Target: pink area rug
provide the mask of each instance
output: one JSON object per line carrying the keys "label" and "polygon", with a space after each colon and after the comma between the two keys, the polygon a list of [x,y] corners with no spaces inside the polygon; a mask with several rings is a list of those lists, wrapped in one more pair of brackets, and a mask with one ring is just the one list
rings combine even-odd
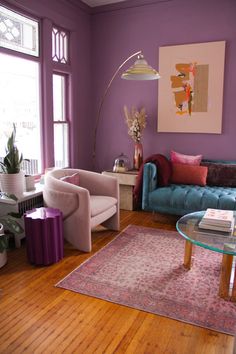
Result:
{"label": "pink area rug", "polygon": [[229,334],[236,334],[236,304],[232,302],[221,299],[218,295],[221,254],[210,251],[199,247],[195,247],[194,262],[191,271],[186,271],[183,266],[184,239],[176,232],[136,226],[131,225],[118,235],[115,239],[59,282],[56,286],[116,303],[196,325]]}

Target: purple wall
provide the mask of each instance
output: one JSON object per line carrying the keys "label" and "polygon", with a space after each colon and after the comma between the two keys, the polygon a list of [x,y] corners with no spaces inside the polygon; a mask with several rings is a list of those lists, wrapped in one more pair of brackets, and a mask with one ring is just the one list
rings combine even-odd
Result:
{"label": "purple wall", "polygon": [[[128,155],[132,160],[133,142],[127,133],[127,128],[124,120],[123,107],[125,103],[129,108],[133,105],[140,107],[145,106],[148,114],[148,123],[143,136],[144,158],[156,152],[168,154],[171,149],[188,154],[203,154],[205,158],[236,159],[235,137],[236,133],[236,118],[234,106],[236,87],[236,0],[177,0],[143,5],[144,1],[137,0],[137,7],[128,7],[128,4],[134,5],[134,1],[130,0],[122,9],[122,5],[97,9],[92,16],[92,73],[93,117],[95,119],[99,103],[107,83],[118,66],[131,54],[141,49],[150,65],[158,69],[158,50],[159,46],[226,40],[226,51],[222,135],[208,134],[157,133],[157,94],[158,86],[157,82],[135,82],[123,80],[116,78],[105,100],[98,132],[96,158],[96,169],[100,170],[112,168],[114,158],[122,152]],[[131,60],[125,68],[133,64]]]}
{"label": "purple wall", "polygon": [[[41,18],[46,25],[54,23],[70,30],[72,37],[71,49],[73,78],[71,86],[72,102],[71,109],[72,127],[71,132],[73,140],[72,155],[72,166],[88,169],[92,168],[93,131],[99,104],[105,88],[112,75],[124,59],[141,48],[149,64],[158,69],[158,50],[159,46],[226,40],[226,56],[223,113],[223,131],[221,135],[207,134],[157,133],[157,82],[135,82],[122,80],[117,77],[113,83],[104,103],[97,136],[96,169],[100,170],[112,168],[114,158],[123,152],[132,160],[133,142],[128,135],[123,110],[123,105],[140,107],[145,106],[148,114],[148,124],[143,135],[144,157],[157,152],[167,154],[172,149],[189,154],[202,154],[207,158],[236,159],[235,137],[236,127],[235,109],[233,103],[235,99],[236,85],[236,0],[174,0],[170,1],[132,0],[122,3],[90,9],[78,0],[8,0],[0,2],[13,5]],[[47,79],[44,88],[44,93],[48,98],[48,104],[44,113],[44,133],[47,138],[46,166],[52,165],[52,125],[50,118],[52,109],[49,98],[51,81]],[[49,50],[46,39],[50,35],[45,28],[43,32],[43,51]],[[46,78],[52,69],[50,61],[46,60],[43,64],[47,67]],[[125,68],[133,64],[131,60]]]}

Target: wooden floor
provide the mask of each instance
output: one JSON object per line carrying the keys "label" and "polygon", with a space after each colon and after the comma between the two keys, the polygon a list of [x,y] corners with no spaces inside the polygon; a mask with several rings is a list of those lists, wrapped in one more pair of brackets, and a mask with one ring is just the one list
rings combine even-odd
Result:
{"label": "wooden floor", "polygon": [[[92,254],[84,254],[65,244],[65,258],[57,264],[47,267],[37,267],[30,265],[27,261],[25,248],[10,250],[8,254],[8,264],[0,270],[0,286],[2,290],[0,294],[0,353],[108,353],[193,354],[229,354],[233,353],[234,338],[233,337],[166,318],[111,303],[101,300],[54,287],[56,283]],[[152,213],[122,211],[121,216],[121,229],[130,224],[135,224],[165,229],[175,230],[175,217],[164,217],[156,215],[154,219]],[[99,229],[93,233],[93,253],[97,251],[113,238],[118,233]]]}

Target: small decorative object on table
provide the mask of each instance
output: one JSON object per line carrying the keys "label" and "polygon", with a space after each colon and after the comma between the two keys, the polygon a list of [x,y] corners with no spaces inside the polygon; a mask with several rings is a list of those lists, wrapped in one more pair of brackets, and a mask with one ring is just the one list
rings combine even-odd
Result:
{"label": "small decorative object on table", "polygon": [[32,175],[25,175],[25,189],[27,192],[30,191],[35,190],[35,177]]}
{"label": "small decorative object on table", "polygon": [[130,170],[130,162],[128,157],[122,153],[121,155],[116,158],[114,164],[113,168],[113,172],[125,172],[129,170]]}
{"label": "small decorative object on table", "polygon": [[141,135],[142,131],[146,126],[146,115],[145,108],[141,108],[140,112],[134,107],[132,107],[130,113],[125,105],[124,110],[125,114],[126,122],[128,126],[128,134],[131,136],[135,143],[135,147],[133,161],[133,169],[138,170],[140,167],[143,161],[143,150],[141,142]]}

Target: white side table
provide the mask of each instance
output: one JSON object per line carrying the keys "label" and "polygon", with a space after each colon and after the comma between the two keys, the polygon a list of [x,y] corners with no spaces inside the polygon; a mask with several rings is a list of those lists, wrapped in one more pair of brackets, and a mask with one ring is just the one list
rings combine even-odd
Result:
{"label": "white side table", "polygon": [[[21,215],[22,217],[18,219],[17,217],[17,221],[24,229],[24,224],[23,215],[27,210],[31,210],[31,209],[43,206],[43,185],[39,183],[35,184],[36,189],[31,191],[25,192],[24,192],[23,196],[16,201],[12,199],[8,198],[4,196],[0,197],[0,216],[3,216],[9,213],[17,213]],[[15,246],[20,249],[21,243],[21,239],[25,238],[25,233],[23,232],[24,233],[14,235],[15,241]]]}
{"label": "white side table", "polygon": [[136,180],[138,175],[138,171],[134,170],[129,171],[120,173],[111,171],[103,171],[102,174],[112,176],[117,178],[119,183],[120,193],[120,209],[129,210],[134,210],[135,208],[133,196],[133,190],[136,183]]}

